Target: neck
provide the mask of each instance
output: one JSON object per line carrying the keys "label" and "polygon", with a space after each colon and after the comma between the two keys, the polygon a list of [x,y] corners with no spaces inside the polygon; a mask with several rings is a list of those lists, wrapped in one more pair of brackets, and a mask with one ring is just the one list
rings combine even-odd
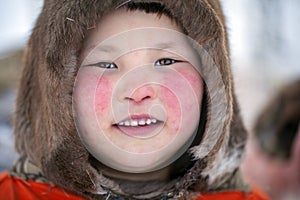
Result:
{"label": "neck", "polygon": [[167,167],[156,171],[144,173],[128,173],[119,171],[109,167],[99,162],[96,161],[92,163],[96,169],[101,170],[101,173],[106,176],[113,179],[126,181],[141,182],[148,182],[155,181],[162,182],[166,182],[170,180],[171,167]]}

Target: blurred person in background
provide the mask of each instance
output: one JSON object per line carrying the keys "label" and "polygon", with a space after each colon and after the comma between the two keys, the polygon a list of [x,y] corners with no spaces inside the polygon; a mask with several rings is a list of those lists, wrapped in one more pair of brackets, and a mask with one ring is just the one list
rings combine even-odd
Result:
{"label": "blurred person in background", "polygon": [[284,86],[271,100],[261,112],[256,121],[254,129],[254,137],[249,145],[249,151],[244,164],[244,171],[247,177],[264,189],[270,196],[273,200],[297,200],[300,196],[300,78],[298,80]]}

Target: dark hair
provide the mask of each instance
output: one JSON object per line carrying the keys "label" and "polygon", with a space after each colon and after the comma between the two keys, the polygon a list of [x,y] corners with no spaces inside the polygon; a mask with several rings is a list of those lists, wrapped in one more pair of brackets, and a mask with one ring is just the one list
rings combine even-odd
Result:
{"label": "dark hair", "polygon": [[160,17],[163,15],[167,16],[170,19],[175,22],[178,26],[182,28],[184,34],[186,31],[185,29],[179,21],[180,20],[177,20],[171,12],[165,5],[158,2],[134,2],[130,1],[130,2],[123,4],[125,5],[120,6],[120,8],[124,8],[128,10],[129,11],[145,11],[143,12],[148,13],[157,14],[159,18]]}
{"label": "dark hair", "polygon": [[138,10],[143,11],[147,13],[154,13],[159,15],[160,16],[164,14],[165,15],[172,19],[174,19],[173,15],[172,14],[163,4],[156,2],[137,2],[139,3],[133,2],[129,2],[126,4],[124,4],[124,7],[128,9],[126,10],[133,11]]}

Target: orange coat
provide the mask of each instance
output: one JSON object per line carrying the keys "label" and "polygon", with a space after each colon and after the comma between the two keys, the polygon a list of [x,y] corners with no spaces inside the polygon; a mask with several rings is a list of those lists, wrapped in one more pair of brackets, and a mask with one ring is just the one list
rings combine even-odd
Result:
{"label": "orange coat", "polygon": [[[0,199],[11,200],[20,200],[24,199],[37,200],[84,200],[84,198],[71,194],[59,188],[48,183],[42,183],[31,181],[27,181],[17,178],[10,176],[6,173],[2,173],[0,176]],[[246,194],[238,191],[232,192],[220,192],[216,193],[204,194],[194,199],[195,200],[269,200],[264,194],[257,189],[256,189]]]}
{"label": "orange coat", "polygon": [[238,191],[222,192],[206,194],[200,196],[194,199],[195,200],[270,200],[266,195],[257,188],[253,188],[253,190],[247,193],[245,193]]}

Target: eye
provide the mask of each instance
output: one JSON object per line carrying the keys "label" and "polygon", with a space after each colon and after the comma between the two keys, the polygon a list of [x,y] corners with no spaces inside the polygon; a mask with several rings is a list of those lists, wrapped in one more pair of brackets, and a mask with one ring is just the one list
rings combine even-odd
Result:
{"label": "eye", "polygon": [[178,62],[184,62],[180,60],[176,60],[171,58],[163,58],[158,60],[153,64],[156,66],[164,66],[171,65]]}
{"label": "eye", "polygon": [[97,63],[88,65],[90,66],[94,66],[106,69],[117,69],[118,67],[115,63],[107,62],[99,62]]}

